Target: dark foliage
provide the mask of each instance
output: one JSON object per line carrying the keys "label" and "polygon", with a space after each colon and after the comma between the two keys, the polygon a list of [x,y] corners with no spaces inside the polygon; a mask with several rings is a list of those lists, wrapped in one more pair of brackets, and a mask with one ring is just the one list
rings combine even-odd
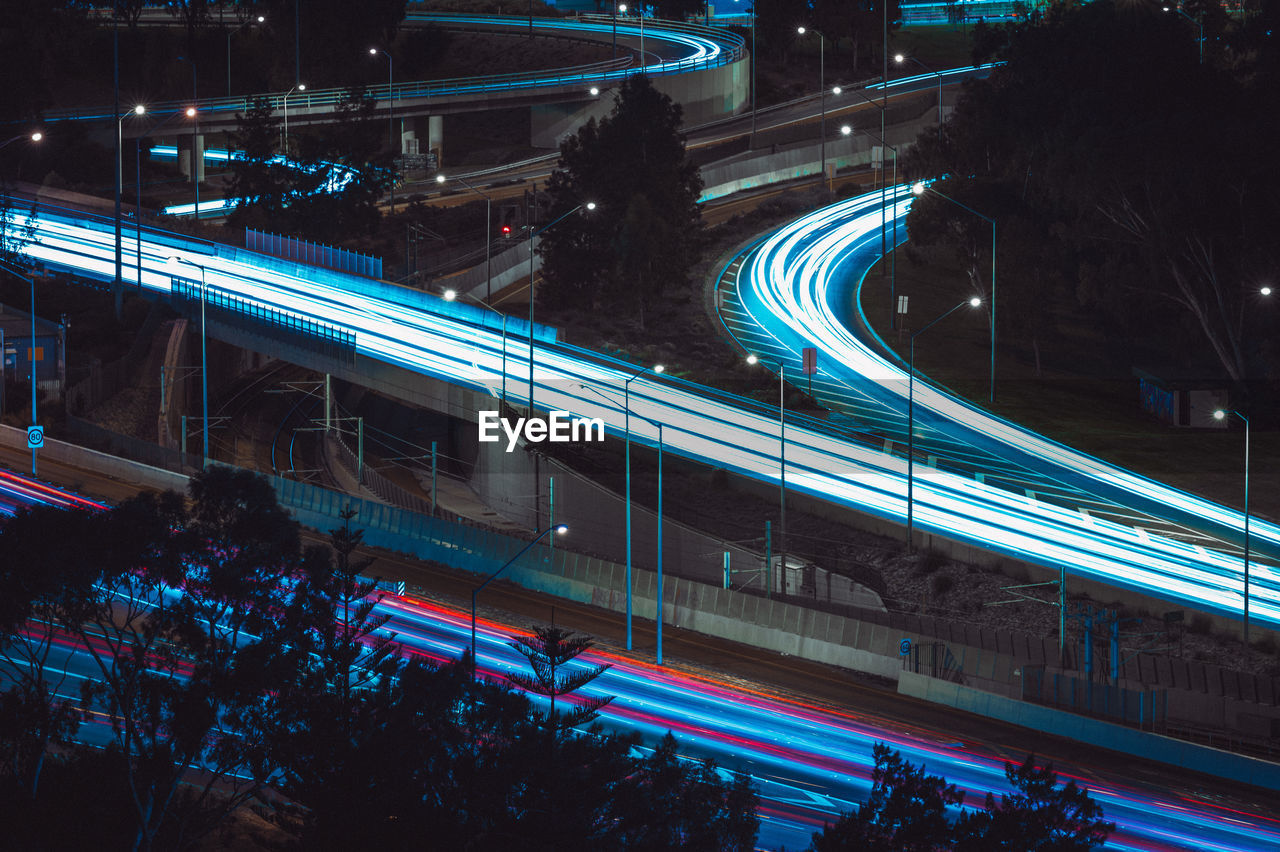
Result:
{"label": "dark foliage", "polygon": [[[635,75],[621,86],[612,113],[600,122],[591,121],[562,143],[560,165],[549,181],[552,226],[544,232],[539,250],[544,259],[545,286],[539,296],[550,304],[604,307],[643,319],[670,283],[684,280],[699,256],[701,220],[697,202],[702,186],[696,167],[686,160],[680,107],[655,89],[645,75]],[[585,202],[595,202],[595,210],[566,215]]]}
{"label": "dark foliage", "polygon": [[1102,808],[1072,780],[1061,787],[1051,765],[1037,768],[1031,755],[1020,766],[1006,761],[1005,776],[1014,789],[997,800],[988,793],[983,810],[963,809],[964,794],[943,778],[926,774],[923,766],[915,766],[881,742],[874,746],[875,765],[871,795],[864,804],[814,835],[810,848],[816,852],[995,852],[1084,852],[1104,845],[1115,825],[1102,820]]}

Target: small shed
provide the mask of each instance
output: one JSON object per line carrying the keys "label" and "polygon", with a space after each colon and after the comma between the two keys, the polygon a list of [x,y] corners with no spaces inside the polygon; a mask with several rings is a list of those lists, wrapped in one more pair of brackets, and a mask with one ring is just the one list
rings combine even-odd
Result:
{"label": "small shed", "polygon": [[1198,378],[1194,377],[1171,378],[1158,376],[1148,371],[1134,368],[1133,372],[1137,378],[1140,404],[1143,410],[1166,425],[1180,427],[1225,429],[1227,422],[1213,417],[1215,410],[1229,407],[1229,395],[1224,381],[1219,377]]}
{"label": "small shed", "polygon": [[[0,350],[3,354],[0,360],[0,387],[9,382],[29,380],[34,363],[37,386],[46,399],[61,399],[65,385],[65,328],[63,324],[36,318],[35,337],[33,342],[31,314],[0,303]],[[8,409],[19,403],[3,399],[0,389],[0,402]]]}

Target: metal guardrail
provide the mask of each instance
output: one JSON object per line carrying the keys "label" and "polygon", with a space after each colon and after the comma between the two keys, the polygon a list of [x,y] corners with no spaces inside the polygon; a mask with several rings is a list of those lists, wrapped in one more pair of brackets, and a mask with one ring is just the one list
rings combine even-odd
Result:
{"label": "metal guardrail", "polygon": [[[395,103],[454,95],[469,95],[532,89],[552,89],[615,81],[636,73],[663,75],[708,69],[738,61],[746,54],[743,38],[725,30],[663,21],[659,26],[645,30],[648,36],[659,39],[663,30],[704,37],[728,45],[711,58],[695,57],[661,63],[654,68],[634,67],[630,56],[547,72],[542,71],[429,81],[417,81],[367,86],[364,91],[379,101],[390,100]],[[293,110],[331,109],[343,101],[350,89],[327,89],[200,99],[194,104],[200,115],[246,111],[258,100],[265,99],[272,110],[283,111],[286,97]],[[43,117],[48,121],[79,120],[114,120],[118,117],[106,106],[93,106],[47,111]],[[424,21],[447,23],[451,21],[476,25],[483,23],[511,25],[511,16],[416,16]],[[148,104],[147,114],[156,117],[173,115],[193,105],[189,99]],[[604,27],[608,17],[584,16],[564,25],[573,28]],[[537,19],[543,27],[564,19]]]}

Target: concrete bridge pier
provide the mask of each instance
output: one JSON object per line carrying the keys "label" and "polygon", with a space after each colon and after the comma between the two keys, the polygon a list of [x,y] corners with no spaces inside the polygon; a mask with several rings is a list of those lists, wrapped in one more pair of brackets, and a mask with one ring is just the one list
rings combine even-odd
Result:
{"label": "concrete bridge pier", "polygon": [[[176,139],[178,154],[178,163],[181,173],[196,182],[203,182],[205,178],[205,139],[204,134],[179,134]],[[194,164],[194,178],[193,175],[193,146],[195,151]]]}

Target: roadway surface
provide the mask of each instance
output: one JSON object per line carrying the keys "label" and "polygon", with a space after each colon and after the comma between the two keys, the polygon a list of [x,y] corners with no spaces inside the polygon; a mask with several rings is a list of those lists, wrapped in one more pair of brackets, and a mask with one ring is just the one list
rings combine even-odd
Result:
{"label": "roadway surface", "polygon": [[[478,661],[483,672],[493,677],[519,669],[523,660],[506,644],[509,637],[547,619],[603,638],[601,646],[583,658],[583,665],[612,664],[591,690],[616,697],[603,716],[610,728],[639,731],[649,744],[670,729],[687,755],[713,757],[727,772],[750,773],[762,793],[760,848],[803,848],[813,830],[866,797],[873,742],[885,742],[966,790],[968,806],[979,806],[987,791],[1004,792],[1003,763],[1033,751],[1087,787],[1119,828],[1107,848],[1142,850],[1192,849],[1261,850],[1280,846],[1280,827],[1270,795],[1214,781],[1202,786],[1184,772],[1175,778],[1163,767],[970,717],[896,695],[832,669],[671,629],[664,638],[670,663],[661,669],[637,655],[614,650],[623,628],[616,614],[541,596],[499,582],[486,590],[478,634]],[[404,645],[437,659],[456,658],[469,643],[469,619],[461,603],[476,582],[472,576],[381,554],[376,572],[432,587],[431,598],[384,596],[379,608],[392,616],[387,626]],[[0,505],[12,506],[36,500],[64,504],[78,499],[18,477],[0,473]],[[57,662],[70,673],[64,690],[74,697],[78,679],[92,673],[86,653],[71,647]],[[88,740],[104,740],[107,719],[97,714],[82,733]],[[637,634],[640,647],[653,640],[643,628]],[[492,616],[494,606],[523,614]]]}

